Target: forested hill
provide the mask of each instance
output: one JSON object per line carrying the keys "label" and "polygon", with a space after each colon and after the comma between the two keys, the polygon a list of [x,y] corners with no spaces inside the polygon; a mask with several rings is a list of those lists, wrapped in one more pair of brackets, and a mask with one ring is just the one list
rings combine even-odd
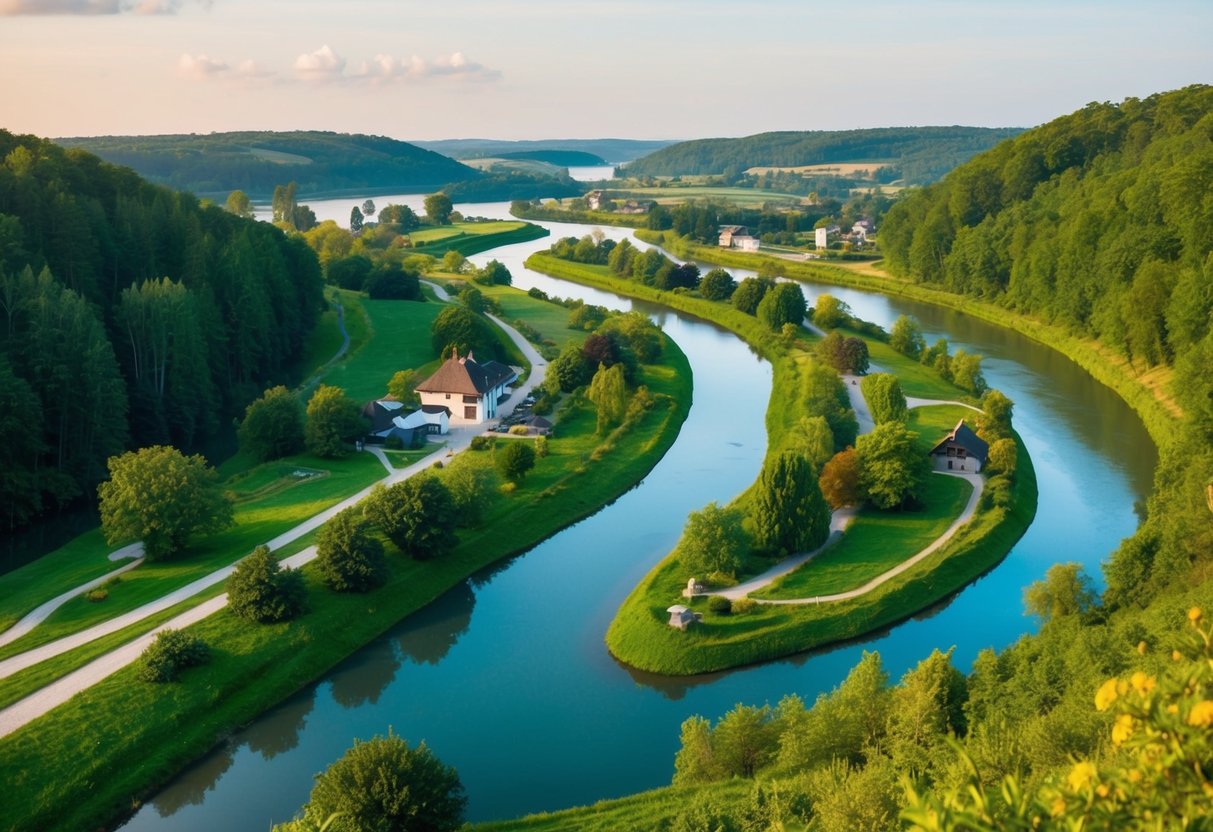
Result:
{"label": "forested hill", "polygon": [[449,183],[479,179],[482,174],[443,155],[386,137],[313,131],[292,132],[243,132],[150,136],[120,136],[57,139],[62,146],[82,148],[112,163],[128,166],[151,181],[200,194],[226,194],[239,188],[255,198],[269,198],[275,186],[295,180],[300,196],[339,191],[356,191],[361,195],[368,191],[429,192]]}
{"label": "forested hill", "polygon": [[715,138],[681,142],[627,164],[626,171],[629,175],[713,175],[742,172],[752,167],[792,167],[851,162],[873,162],[875,167],[885,166],[893,169],[906,184],[921,184],[933,181],[979,152],[1021,132],[1020,128],[950,127],[897,127],[839,131],[805,131],[764,133],[740,138]]}
{"label": "forested hill", "polygon": [[1132,369],[1163,381],[1186,415],[1165,447],[1147,522],[1119,551],[1107,569],[1111,599],[1146,597],[1171,581],[1185,581],[1213,561],[1213,417],[1213,165],[1213,86],[1196,86],[1118,104],[1096,104],[1032,130],[971,160],[937,184],[910,194],[888,212],[878,238],[890,271],[1023,312],[1099,341],[1131,362]]}
{"label": "forested hill", "polygon": [[[607,163],[616,164],[632,160],[673,144],[672,140],[641,140],[608,138],[596,139],[503,140],[467,138],[414,142],[418,146],[459,159],[471,159],[491,157],[509,158],[513,154],[555,151],[574,151],[593,155],[602,159]],[[571,164],[585,165],[589,163],[582,161]]]}
{"label": "forested hill", "polygon": [[197,445],[268,384],[288,376],[322,307],[322,280],[316,256],[299,236],[290,238],[272,225],[241,219],[217,207],[202,207],[195,197],[147,183],[130,170],[113,166],[80,150],[67,150],[49,141],[0,131],[0,508],[0,534],[60,504],[91,496],[95,484],[106,476],[106,458],[128,447],[169,441],[186,449]]}

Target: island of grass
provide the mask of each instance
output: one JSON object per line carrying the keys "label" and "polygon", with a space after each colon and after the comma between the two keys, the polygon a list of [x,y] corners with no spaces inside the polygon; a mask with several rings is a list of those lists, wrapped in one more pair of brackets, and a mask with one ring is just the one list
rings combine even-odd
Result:
{"label": "island of grass", "polygon": [[[545,440],[546,452],[524,479],[497,489],[480,525],[459,530],[456,547],[443,556],[423,562],[403,557],[390,544],[387,583],[365,594],[338,594],[325,587],[315,563],[303,567],[311,611],[290,623],[254,626],[225,609],[189,627],[189,631],[211,646],[211,663],[187,672],[181,683],[158,687],[139,681],[135,666],[118,671],[37,720],[0,739],[0,775],[11,790],[5,821],[13,829],[89,828],[114,822],[172,775],[241,725],[329,670],[333,666],[482,567],[521,553],[613,500],[643,478],[675,440],[691,404],[691,372],[685,356],[673,341],[657,332],[659,356],[635,367],[634,388],[643,406],[629,407],[622,424],[602,424],[595,405],[583,390],[555,395],[556,435]],[[275,476],[285,466],[320,471],[323,463],[299,459],[233,475],[231,484],[245,488],[251,500],[279,501],[336,483],[336,475],[308,477],[286,488]],[[511,313],[534,318],[537,333],[576,346],[589,335],[586,331],[553,331],[556,322],[568,320],[568,310],[513,290],[493,289]],[[365,303],[361,346],[344,360],[374,365],[377,352],[398,350],[397,334],[375,326],[387,319],[374,303]],[[76,566],[69,554],[47,561],[42,573],[68,586],[104,571],[104,546],[97,533],[74,545],[73,552],[86,545],[99,572]],[[0,580],[24,587],[24,601],[5,599],[10,620],[53,593],[18,571]],[[60,657],[77,665],[139,634],[124,631]],[[496,470],[492,441],[485,450],[466,450],[460,463]],[[366,454],[347,460],[370,471],[383,468]],[[251,538],[226,554],[229,563],[262,537]],[[295,541],[292,551],[314,542],[314,532]],[[85,760],[78,753],[83,737],[94,750]],[[19,673],[5,682],[27,686],[30,680]],[[496,445],[537,440],[502,436]],[[190,556],[174,565],[190,568]]]}
{"label": "island of grass", "polygon": [[[832,603],[743,603],[744,614],[713,614],[708,596],[683,597],[689,578],[706,578],[689,574],[673,553],[656,566],[624,601],[605,637],[613,656],[638,669],[672,675],[688,675],[725,669],[766,660],[857,637],[898,622],[951,595],[1000,562],[1031,523],[1036,504],[1036,483],[1030,460],[1020,440],[1014,435],[1019,470],[996,499],[984,498],[975,514],[940,550],[857,597]],[[772,364],[774,392],[767,414],[768,462],[796,442],[797,426],[821,404],[821,374],[814,370],[816,336],[797,327],[778,332],[726,301],[712,301],[688,290],[664,291],[641,280],[625,278],[608,266],[574,262],[541,252],[528,259],[528,267],[557,277],[668,305],[726,327],[744,339]],[[899,516],[861,511],[855,527],[859,543],[879,536],[884,544],[876,551],[841,541],[762,593],[753,601],[805,599],[802,588],[813,587],[812,596],[856,589],[917,552],[954,521],[972,492],[969,482],[935,475],[920,510]],[[966,392],[942,380],[932,369],[895,351],[869,326],[845,334],[865,341],[872,364],[898,377],[905,396],[946,401],[966,399]],[[968,410],[951,405],[911,410],[909,428],[919,434],[917,447],[925,453]],[[670,627],[670,606],[682,604],[702,619],[683,631]],[[773,560],[750,556],[736,577],[741,582],[772,567]],[[753,487],[735,501],[743,510],[753,496]]]}
{"label": "island of grass", "polygon": [[469,256],[505,245],[533,240],[547,236],[550,232],[545,228],[528,222],[495,220],[491,221],[461,221],[446,225],[426,226],[407,233],[413,253],[426,254],[440,258],[448,251],[456,251],[465,256]]}

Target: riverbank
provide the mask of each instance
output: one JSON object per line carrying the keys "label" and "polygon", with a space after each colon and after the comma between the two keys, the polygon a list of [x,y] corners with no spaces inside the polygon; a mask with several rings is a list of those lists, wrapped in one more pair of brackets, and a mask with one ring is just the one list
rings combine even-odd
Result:
{"label": "riverbank", "polygon": [[461,222],[446,226],[425,226],[408,235],[414,244],[408,253],[425,254],[440,258],[448,251],[454,250],[467,257],[503,246],[543,238],[550,234],[547,228],[526,222],[492,221],[487,223],[473,222]]}
{"label": "riverbank", "polygon": [[[86,828],[110,821],[139,807],[139,799],[242,724],[332,668],[335,664],[479,569],[525,551],[556,532],[599,510],[641,480],[673,443],[690,408],[690,366],[678,346],[668,339],[661,363],[644,369],[643,379],[657,402],[627,434],[608,437],[614,448],[590,459],[604,440],[595,435],[596,422],[587,404],[578,405],[560,421],[560,437],[549,442],[550,452],[521,487],[502,494],[482,527],[461,533],[459,546],[446,558],[421,564],[393,556],[388,584],[367,596],[339,596],[321,587],[313,566],[304,569],[313,606],[311,613],[290,624],[254,628],[224,611],[190,628],[213,646],[214,658],[209,666],[189,673],[182,684],[155,688],[137,681],[132,668],[123,669],[50,714],[0,741],[0,773],[18,798],[7,806],[6,822],[15,829]],[[82,764],[80,747],[91,750]]]}
{"label": "riverbank", "polygon": [[[747,665],[862,636],[905,619],[942,600],[998,564],[1027,529],[1035,513],[1037,494],[1034,472],[1023,444],[1017,440],[1021,462],[1010,511],[991,507],[981,512],[933,557],[910,568],[861,597],[827,605],[758,605],[742,616],[706,616],[703,624],[682,632],[668,626],[667,606],[680,601],[686,577],[672,555],[665,556],[625,599],[609,628],[605,639],[612,656],[637,669],[669,675],[692,675]],[[806,369],[811,360],[807,351],[776,335],[755,318],[737,310],[730,304],[706,300],[689,294],[665,292],[612,275],[606,267],[577,264],[539,252],[528,259],[527,267],[550,275],[677,308],[732,330],[772,364],[773,394],[767,411],[768,457],[781,451],[790,429],[807,413]],[[687,606],[706,612],[706,598],[696,598]],[[911,389],[939,383],[914,378]],[[891,350],[881,358],[891,364],[901,364]]]}
{"label": "riverbank", "polygon": [[664,248],[676,256],[735,268],[758,269],[765,263],[780,266],[788,278],[848,287],[899,296],[952,309],[999,326],[1011,329],[1066,356],[1102,384],[1111,389],[1139,415],[1156,446],[1163,448],[1171,439],[1182,413],[1167,393],[1171,372],[1162,366],[1139,374],[1130,363],[1094,340],[1074,336],[1061,328],[968,296],[958,295],[892,276],[864,262],[854,269],[817,263],[798,263],[759,254],[751,254],[692,243],[669,232],[641,230],[635,232],[639,239]]}

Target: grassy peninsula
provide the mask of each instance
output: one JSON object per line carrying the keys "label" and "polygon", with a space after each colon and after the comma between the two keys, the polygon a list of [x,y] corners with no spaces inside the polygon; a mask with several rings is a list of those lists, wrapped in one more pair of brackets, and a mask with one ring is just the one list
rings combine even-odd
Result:
{"label": "grassy peninsula", "polygon": [[[706,616],[703,624],[682,633],[669,627],[666,607],[678,602],[687,577],[671,555],[649,573],[623,603],[607,634],[607,646],[618,659],[644,670],[675,675],[702,673],[762,661],[850,638],[896,622],[952,594],[999,562],[1026,530],[1036,510],[1036,480],[1022,442],[1017,441],[1021,463],[1010,508],[983,510],[938,554],[857,599],[827,605],[757,606],[742,616]],[[708,300],[685,291],[666,291],[615,275],[608,266],[573,262],[540,252],[527,260],[528,267],[557,277],[667,305],[719,324],[739,335],[772,364],[774,391],[767,413],[768,459],[782,450],[793,428],[808,411],[812,337],[802,331],[792,341],[771,331],[763,322],[727,303]],[[922,374],[922,367],[869,338],[872,356],[893,373],[905,368],[905,390],[912,395],[955,398],[965,395],[959,389],[941,397],[940,380]],[[706,600],[699,598],[689,606],[706,611]]]}

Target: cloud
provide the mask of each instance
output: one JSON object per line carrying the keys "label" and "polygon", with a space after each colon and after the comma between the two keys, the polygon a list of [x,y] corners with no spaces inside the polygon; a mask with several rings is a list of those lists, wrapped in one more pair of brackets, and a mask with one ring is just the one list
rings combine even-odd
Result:
{"label": "cloud", "polygon": [[229,71],[230,67],[227,63],[220,60],[214,59],[203,53],[192,55],[187,53],[181,55],[178,61],[178,71],[182,76],[196,80],[203,80],[214,77]]}
{"label": "cloud", "polygon": [[236,73],[241,76],[247,78],[265,78],[270,77],[276,74],[275,71],[264,69],[252,59],[245,59],[236,66]]}
{"label": "cloud", "polygon": [[[35,15],[113,15],[127,13],[144,15],[175,14],[191,0],[0,0],[0,16]],[[192,0],[205,8],[209,8],[211,4],[210,0]]]}
{"label": "cloud", "polygon": [[315,51],[299,55],[294,62],[294,70],[302,80],[313,82],[325,82],[343,79],[346,60],[335,52],[327,44]]}
{"label": "cloud", "polygon": [[387,55],[376,55],[372,61],[365,61],[348,77],[352,80],[382,83],[395,80],[418,81],[434,78],[448,78],[467,81],[491,81],[502,77],[500,72],[468,60],[461,51],[429,62],[415,54],[406,60]]}

